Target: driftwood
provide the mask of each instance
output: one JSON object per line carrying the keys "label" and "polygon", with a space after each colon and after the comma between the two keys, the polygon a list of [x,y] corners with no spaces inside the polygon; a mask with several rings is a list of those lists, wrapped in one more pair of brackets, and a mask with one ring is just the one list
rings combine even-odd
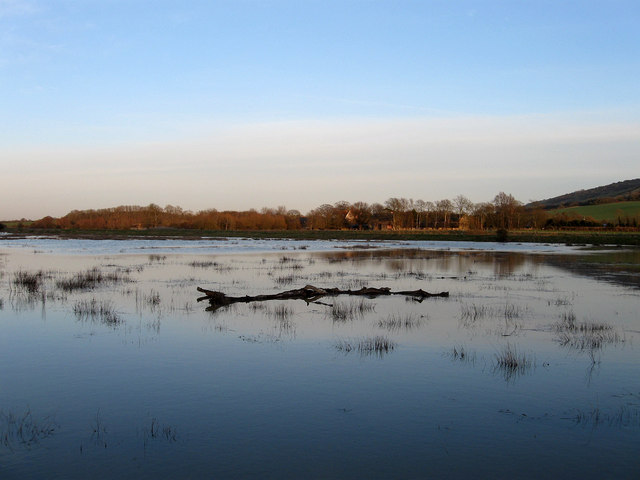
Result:
{"label": "driftwood", "polygon": [[364,287],[358,290],[343,290],[336,288],[320,288],[310,285],[306,285],[305,287],[273,294],[250,296],[232,297],[220,292],[197,287],[197,291],[206,294],[196,300],[198,301],[208,300],[211,305],[210,309],[214,310],[220,307],[238,303],[244,303],[274,300],[301,299],[308,303],[315,302],[321,298],[326,296],[349,295],[364,296],[370,298],[389,295],[405,295],[421,301],[425,298],[434,297],[448,297],[450,292],[430,293],[421,289],[409,291],[392,291],[387,287],[378,288],[368,287]]}

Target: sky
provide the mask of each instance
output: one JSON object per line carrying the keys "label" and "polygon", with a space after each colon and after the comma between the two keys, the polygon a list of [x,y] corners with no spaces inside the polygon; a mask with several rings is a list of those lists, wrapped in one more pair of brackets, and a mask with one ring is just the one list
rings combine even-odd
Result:
{"label": "sky", "polygon": [[524,203],[640,176],[640,3],[636,0],[565,1],[369,0],[0,0],[0,220],[65,215],[68,211],[130,205],[176,205],[188,210],[242,210],[283,205],[304,213],[324,203],[365,201],[371,203],[399,197],[435,201],[463,194],[475,202],[490,201],[503,190]]}

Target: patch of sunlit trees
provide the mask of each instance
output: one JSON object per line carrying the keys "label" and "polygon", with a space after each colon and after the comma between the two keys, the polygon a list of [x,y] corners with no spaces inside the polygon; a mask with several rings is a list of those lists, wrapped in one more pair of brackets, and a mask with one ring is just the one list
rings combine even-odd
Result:
{"label": "patch of sunlit trees", "polygon": [[459,229],[477,231],[505,229],[579,227],[599,227],[601,223],[589,218],[576,218],[565,215],[551,217],[543,208],[527,208],[510,194],[499,192],[491,202],[474,203],[463,195],[435,202],[393,197],[382,203],[350,202],[342,201],[332,204],[323,204],[303,215],[297,210],[289,210],[284,207],[255,209],[244,211],[221,211],[211,209],[194,212],[184,210],[177,206],[168,205],[163,208],[154,204],[146,206],[124,206],[94,210],[73,210],[61,218],[45,217],[32,223],[33,228],[76,230],[144,230],[161,228],[229,231],[234,230],[297,230],[301,229],[324,230],[354,229],[363,230],[388,230]]}

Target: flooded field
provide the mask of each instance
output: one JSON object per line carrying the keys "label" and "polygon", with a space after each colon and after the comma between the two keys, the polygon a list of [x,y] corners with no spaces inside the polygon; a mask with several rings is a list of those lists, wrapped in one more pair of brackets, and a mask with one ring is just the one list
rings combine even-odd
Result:
{"label": "flooded field", "polygon": [[[388,243],[255,241],[251,240],[182,242],[25,239],[0,242],[0,478],[539,478],[543,477],[640,478],[640,252],[636,250],[597,250],[538,245],[458,245],[421,242]],[[214,309],[206,300],[198,302],[198,286],[236,296],[272,294],[309,285],[355,290],[367,286],[404,290],[449,291],[449,296],[417,300],[410,296],[325,296],[313,302],[286,300],[240,303]]]}

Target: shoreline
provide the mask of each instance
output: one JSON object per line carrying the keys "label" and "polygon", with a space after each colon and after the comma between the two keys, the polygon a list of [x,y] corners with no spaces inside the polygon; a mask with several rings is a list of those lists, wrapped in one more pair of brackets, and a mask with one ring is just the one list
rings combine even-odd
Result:
{"label": "shoreline", "polygon": [[382,231],[340,230],[279,230],[257,231],[215,231],[168,229],[132,230],[99,230],[93,231],[24,229],[20,231],[13,229],[8,229],[0,233],[0,246],[3,239],[14,239],[39,237],[98,240],[166,239],[198,240],[216,238],[282,239],[301,240],[391,240],[478,242],[525,243],[545,243],[575,245],[595,245],[640,246],[640,232],[634,231],[575,231],[515,230],[507,232],[501,239],[495,231],[486,231],[480,232],[451,230],[447,231],[424,231],[404,230]]}

